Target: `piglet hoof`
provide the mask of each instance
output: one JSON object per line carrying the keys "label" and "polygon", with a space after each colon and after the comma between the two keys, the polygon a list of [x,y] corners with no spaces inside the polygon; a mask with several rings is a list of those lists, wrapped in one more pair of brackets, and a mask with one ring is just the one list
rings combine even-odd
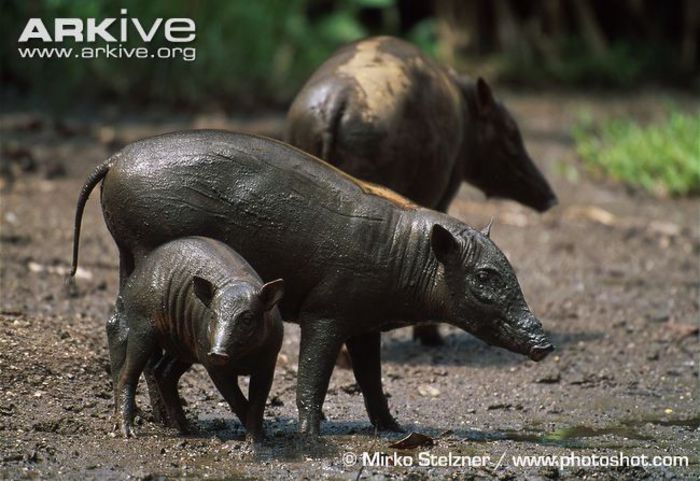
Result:
{"label": "piglet hoof", "polygon": [[125,439],[132,438],[136,437],[135,431],[134,431],[132,426],[127,424],[123,424],[121,428],[121,431],[122,435]]}
{"label": "piglet hoof", "polygon": [[116,412],[112,415],[111,419],[112,423],[111,422],[112,426],[111,432],[113,433],[122,432],[121,428],[122,424],[120,415]]}
{"label": "piglet hoof", "polygon": [[154,405],[152,411],[151,415],[152,415],[153,422],[167,426],[171,425],[166,409],[160,405]]}
{"label": "piglet hoof", "polygon": [[182,435],[192,434],[192,430],[188,422],[184,419],[171,419],[169,416],[167,426],[175,429]]}
{"label": "piglet hoof", "polygon": [[174,427],[178,430],[179,434],[184,435],[192,434],[192,430],[189,425],[185,423],[186,424],[176,426]]}

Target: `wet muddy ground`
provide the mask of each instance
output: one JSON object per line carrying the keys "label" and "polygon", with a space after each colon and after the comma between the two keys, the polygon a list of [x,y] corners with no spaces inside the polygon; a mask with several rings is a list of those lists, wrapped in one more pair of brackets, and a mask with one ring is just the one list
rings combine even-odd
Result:
{"label": "wet muddy ground", "polygon": [[[113,108],[55,119],[23,108],[0,115],[4,169],[0,241],[2,252],[2,305],[0,313],[0,479],[412,479],[696,479],[700,473],[700,404],[698,400],[700,211],[697,199],[660,200],[590,176],[580,165],[567,132],[584,108],[597,117],[627,113],[646,119],[659,115],[665,99],[640,93],[624,99],[576,96],[511,96],[508,101],[521,124],[530,153],[546,171],[560,197],[561,205],[542,216],[506,201],[486,201],[473,189],[464,186],[450,213],[477,227],[495,216],[492,237],[515,265],[527,299],[557,344],[557,352],[539,364],[500,349],[489,347],[467,334],[445,326],[446,347],[425,349],[413,342],[407,329],[383,336],[383,378],[393,412],[406,429],[434,437],[435,445],[402,451],[388,447],[399,435],[375,434],[369,426],[359,391],[349,370],[335,369],[326,403],[322,442],[304,447],[296,436],[295,385],[299,329],[286,323],[285,340],[266,414],[267,442],[256,450],[244,442],[242,429],[200,367],[184,375],[180,386],[195,433],[184,437],[152,423],[143,385],[137,398],[142,410],[136,439],[123,440],[112,431],[112,402],[104,323],[112,308],[117,285],[117,256],[94,195],[86,209],[77,292],[69,293],[63,282],[69,266],[75,200],[87,172],[126,142],[163,131],[194,127],[224,127],[279,135],[282,118],[278,113],[234,122],[223,115],[124,114]],[[688,467],[517,467],[513,455],[553,455],[590,465],[593,456],[625,456],[635,465],[644,457],[668,463],[671,456],[688,456]],[[483,461],[484,466],[417,466],[430,455],[470,456],[465,462]],[[392,462],[415,466],[362,466],[362,453],[385,453]],[[698,109],[688,98],[676,98],[679,104]]]}

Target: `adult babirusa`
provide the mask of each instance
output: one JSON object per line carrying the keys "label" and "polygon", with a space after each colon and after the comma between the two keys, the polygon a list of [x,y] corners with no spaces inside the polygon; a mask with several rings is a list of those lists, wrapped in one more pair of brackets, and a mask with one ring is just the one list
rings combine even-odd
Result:
{"label": "adult babirusa", "polygon": [[[293,101],[287,116],[286,140],[291,144],[319,157],[355,177],[385,186],[426,207],[446,212],[463,180],[474,185],[488,196],[512,199],[541,212],[557,204],[557,198],[547,181],[526,151],[518,126],[506,107],[495,99],[489,86],[482,78],[473,80],[441,66],[414,46],[397,38],[384,36],[365,39],[343,46],[316,70]],[[415,335],[424,345],[441,345],[442,341],[435,326],[415,327]]]}

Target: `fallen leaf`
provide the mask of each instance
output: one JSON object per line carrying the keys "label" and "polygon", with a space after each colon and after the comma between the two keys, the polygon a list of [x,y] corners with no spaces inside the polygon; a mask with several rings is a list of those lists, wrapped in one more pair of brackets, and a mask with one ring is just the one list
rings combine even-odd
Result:
{"label": "fallen leaf", "polygon": [[691,336],[697,335],[700,331],[700,326],[695,324],[681,323],[670,320],[667,320],[663,325],[667,330],[671,332],[679,339],[684,339]]}
{"label": "fallen leaf", "polygon": [[415,449],[419,447],[428,446],[434,446],[434,439],[431,437],[423,434],[412,432],[400,440],[399,440],[389,445],[389,447],[396,449]]}
{"label": "fallen leaf", "polygon": [[573,220],[586,220],[596,222],[608,226],[614,225],[618,218],[613,214],[601,208],[593,206],[574,206],[566,210],[564,216]]}

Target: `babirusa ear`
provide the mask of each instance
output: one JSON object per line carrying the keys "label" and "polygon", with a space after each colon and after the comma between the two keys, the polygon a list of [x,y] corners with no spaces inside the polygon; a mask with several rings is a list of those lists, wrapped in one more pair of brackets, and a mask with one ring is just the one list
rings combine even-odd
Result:
{"label": "babirusa ear", "polygon": [[438,261],[444,264],[449,260],[451,256],[457,253],[459,249],[459,245],[457,240],[452,233],[439,224],[434,224],[431,233],[431,247]]}
{"label": "babirusa ear", "polygon": [[212,301],[215,293],[215,288],[213,284],[209,281],[197,276],[193,276],[192,282],[194,290],[194,294],[203,302],[205,306],[210,307]]}
{"label": "babirusa ear", "polygon": [[284,295],[284,279],[277,279],[263,285],[260,292],[260,299],[262,303],[264,311],[269,311],[281,301]]}
{"label": "babirusa ear", "polygon": [[495,102],[491,89],[487,83],[483,78],[479,77],[476,83],[476,102],[478,113],[481,115],[486,115],[492,112]]}
{"label": "babirusa ear", "polygon": [[488,225],[481,229],[481,233],[485,236],[490,238],[490,233],[491,229],[494,219],[492,216]]}

